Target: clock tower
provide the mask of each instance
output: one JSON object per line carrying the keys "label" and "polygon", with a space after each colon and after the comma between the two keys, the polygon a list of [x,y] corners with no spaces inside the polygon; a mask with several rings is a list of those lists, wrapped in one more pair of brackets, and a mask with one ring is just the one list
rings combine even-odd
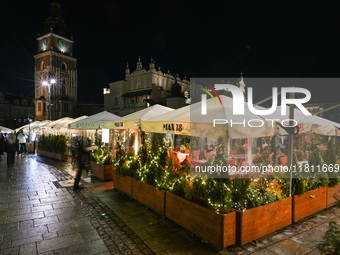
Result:
{"label": "clock tower", "polygon": [[44,30],[43,35],[38,35],[38,54],[34,56],[35,60],[35,89],[36,111],[36,119],[41,120],[49,119],[53,120],[65,117],[72,117],[77,103],[77,74],[76,61],[78,60],[73,57],[73,46],[74,42],[72,36],[69,38],[66,32],[66,26],[61,15],[61,7],[59,3],[54,2],[51,4],[50,15],[44,22]]}

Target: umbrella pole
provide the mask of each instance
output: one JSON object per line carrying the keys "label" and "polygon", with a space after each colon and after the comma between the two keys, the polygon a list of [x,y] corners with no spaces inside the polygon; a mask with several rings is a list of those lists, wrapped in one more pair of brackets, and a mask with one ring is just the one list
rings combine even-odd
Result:
{"label": "umbrella pole", "polygon": [[252,164],[252,138],[250,137],[248,137],[247,142],[247,151],[248,165],[251,166]]}
{"label": "umbrella pole", "polygon": [[[290,176],[289,177],[289,196],[293,195],[292,194],[292,176],[293,152],[293,147],[294,133],[292,132],[290,132],[288,138],[288,164]],[[294,118],[294,105],[292,104],[290,104],[289,109],[289,117],[290,121],[289,122],[289,126],[293,126],[294,124],[293,120]],[[292,99],[294,98],[294,94],[292,93],[290,93],[290,99]]]}

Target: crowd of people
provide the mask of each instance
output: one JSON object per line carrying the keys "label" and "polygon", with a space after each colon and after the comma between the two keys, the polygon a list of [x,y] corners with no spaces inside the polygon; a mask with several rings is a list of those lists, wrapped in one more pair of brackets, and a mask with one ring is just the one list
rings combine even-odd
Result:
{"label": "crowd of people", "polygon": [[19,155],[23,153],[27,153],[27,149],[26,144],[27,135],[21,130],[17,133],[11,134],[11,133],[6,136],[2,133],[1,134],[1,129],[0,132],[0,159],[1,161],[5,151],[7,155],[7,165],[8,167],[12,167],[14,165],[15,161],[15,156],[16,152]]}

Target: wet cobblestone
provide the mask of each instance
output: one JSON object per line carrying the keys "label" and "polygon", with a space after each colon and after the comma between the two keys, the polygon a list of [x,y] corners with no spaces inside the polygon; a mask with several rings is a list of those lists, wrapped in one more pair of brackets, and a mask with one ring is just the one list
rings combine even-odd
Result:
{"label": "wet cobblestone", "polygon": [[[133,243],[145,244],[110,208],[84,186],[85,182],[81,180],[82,185],[82,189],[73,190],[72,186],[66,189],[80,206],[80,209],[89,220],[92,225],[96,230],[98,234],[112,254],[154,254],[150,248],[146,245],[136,246],[138,245],[130,245]],[[66,172],[53,167],[49,167],[49,170],[59,181],[70,180],[74,178]],[[37,161],[43,162],[42,158]]]}

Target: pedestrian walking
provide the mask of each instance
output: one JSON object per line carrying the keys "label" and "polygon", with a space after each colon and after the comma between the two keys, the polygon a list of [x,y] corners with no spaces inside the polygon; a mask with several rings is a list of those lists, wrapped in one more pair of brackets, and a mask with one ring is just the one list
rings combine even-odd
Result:
{"label": "pedestrian walking", "polygon": [[79,186],[79,182],[80,182],[82,171],[85,167],[85,154],[86,154],[83,143],[83,140],[79,140],[77,146],[78,146],[77,150],[78,148],[78,170],[75,179],[73,188],[74,190],[79,189],[83,188]]}
{"label": "pedestrian walking", "polygon": [[27,153],[26,142],[26,136],[22,129],[18,132],[17,137],[17,139],[19,143],[20,147],[20,153],[24,153],[23,152]]}
{"label": "pedestrian walking", "polygon": [[7,166],[9,167],[13,166],[15,162],[14,163],[15,158],[15,154],[17,150],[18,144],[16,139],[15,139],[13,134],[8,134],[7,139],[5,143],[5,151],[7,154]]}
{"label": "pedestrian walking", "polygon": [[0,132],[0,161],[2,160],[2,156],[5,149],[5,140],[3,134],[1,133],[1,129]]}

